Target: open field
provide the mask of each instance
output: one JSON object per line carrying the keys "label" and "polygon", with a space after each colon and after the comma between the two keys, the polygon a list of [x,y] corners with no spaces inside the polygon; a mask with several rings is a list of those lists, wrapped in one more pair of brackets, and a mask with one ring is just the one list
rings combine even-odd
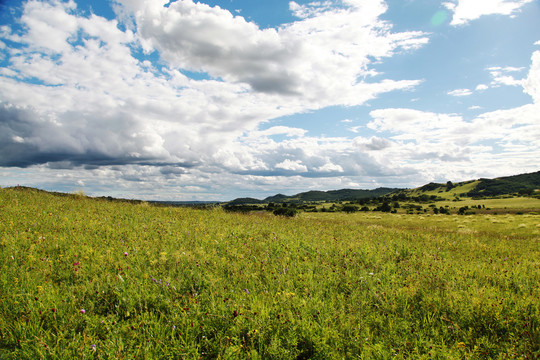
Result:
{"label": "open field", "polygon": [[529,197],[511,197],[507,198],[483,199],[462,198],[458,201],[442,201],[436,202],[436,206],[448,206],[451,208],[458,208],[464,206],[470,206],[468,207],[482,205],[490,209],[494,212],[502,213],[516,211],[535,211],[540,213],[540,199]]}
{"label": "open field", "polygon": [[220,209],[208,210],[151,206],[92,199],[81,196],[58,196],[29,189],[0,189],[0,359],[72,358],[301,359],[475,359],[540,358],[540,215],[415,215],[380,213],[301,213],[295,218],[276,217],[268,213],[245,214],[227,213]]}

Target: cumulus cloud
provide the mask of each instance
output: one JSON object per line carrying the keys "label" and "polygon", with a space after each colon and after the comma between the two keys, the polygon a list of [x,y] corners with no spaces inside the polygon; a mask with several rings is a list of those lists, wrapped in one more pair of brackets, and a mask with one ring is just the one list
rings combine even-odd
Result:
{"label": "cumulus cloud", "polygon": [[533,1],[534,0],[484,0],[480,1],[476,0],[451,0],[442,4],[454,13],[452,18],[451,25],[462,25],[466,24],[470,21],[477,19],[485,15],[492,15],[496,14],[513,16],[525,5]]}
{"label": "cumulus cloud", "polygon": [[[276,163],[263,161],[252,154],[234,149],[237,139],[270,119],[334,105],[359,105],[385,92],[413,88],[421,81],[383,79],[377,82],[364,82],[363,77],[372,73],[371,62],[425,44],[428,36],[420,32],[392,33],[390,24],[378,18],[387,10],[383,0],[345,1],[333,6],[326,2],[309,4],[311,13],[299,21],[273,29],[264,29],[219,7],[187,0],[174,2],[160,1],[122,0],[114,4],[123,28],[118,21],[80,12],[74,2],[30,0],[24,4],[20,30],[3,28],[2,37],[19,44],[17,51],[8,52],[9,68],[2,68],[0,79],[0,123],[2,127],[2,166],[30,166],[37,163],[52,166],[85,166],[96,167],[117,164],[168,166],[164,174],[184,173],[184,169],[220,167],[245,171],[261,171],[275,168]],[[256,135],[267,138],[271,136],[304,137],[306,130],[296,128],[272,127]],[[208,73],[211,79],[195,80],[184,75],[185,70]],[[326,162],[308,167],[314,171],[324,167]],[[145,60],[157,55],[161,61]],[[142,50],[147,55],[134,56]],[[171,166],[181,170],[172,171]]]}
{"label": "cumulus cloud", "polygon": [[540,104],[540,51],[535,51],[531,57],[532,63],[529,71],[528,76],[523,82],[524,93],[525,92],[531,96],[536,104]]}
{"label": "cumulus cloud", "polygon": [[296,160],[286,159],[284,161],[276,165],[275,167],[278,168],[295,172],[307,172],[307,168],[306,166],[302,164],[300,160]]}
{"label": "cumulus cloud", "polygon": [[[310,7],[309,16],[302,16],[303,20],[284,25],[277,29],[263,29],[239,16],[234,16],[227,10],[187,0],[172,3],[166,8],[159,2],[145,2],[121,1],[132,6],[138,29],[138,34],[144,48],[149,52],[156,50],[169,63],[180,68],[206,73],[226,81],[247,84],[253,91],[270,94],[315,96],[321,98],[331,96],[333,102],[338,98],[336,92],[345,90],[355,97],[360,92],[366,92],[367,88],[358,83],[360,76],[372,74],[370,57],[380,58],[390,56],[399,48],[408,49],[417,47],[427,43],[427,37],[421,32],[391,33],[389,25],[378,17],[387,10],[382,0],[372,0],[358,4],[344,1],[340,8],[329,2],[316,2],[303,6],[291,2],[291,9]],[[395,84],[396,88],[408,87],[410,83]],[[341,83],[336,83],[335,78],[341,78]]]}

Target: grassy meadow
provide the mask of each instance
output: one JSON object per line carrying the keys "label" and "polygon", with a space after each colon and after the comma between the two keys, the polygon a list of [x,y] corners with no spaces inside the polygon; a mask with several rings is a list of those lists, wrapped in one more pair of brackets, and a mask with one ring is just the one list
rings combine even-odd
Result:
{"label": "grassy meadow", "polygon": [[0,189],[0,359],[111,359],[525,359],[540,358],[540,215],[413,215],[365,212],[352,213],[301,213],[293,218],[278,217],[265,212],[248,214],[228,213],[220,209],[202,210],[105,201],[77,195],[60,196],[33,189]]}

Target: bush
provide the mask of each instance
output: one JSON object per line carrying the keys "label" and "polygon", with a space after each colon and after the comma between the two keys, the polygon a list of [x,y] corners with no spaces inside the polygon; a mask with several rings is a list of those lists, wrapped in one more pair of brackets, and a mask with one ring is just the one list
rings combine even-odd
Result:
{"label": "bush", "polygon": [[342,209],[342,211],[347,212],[345,213],[350,213],[357,212],[359,209],[359,207],[355,205],[344,205]]}
{"label": "bush", "polygon": [[293,208],[285,208],[281,207],[283,208],[279,208],[273,211],[273,214],[277,216],[283,216],[292,217],[296,216],[297,212],[297,210]]}

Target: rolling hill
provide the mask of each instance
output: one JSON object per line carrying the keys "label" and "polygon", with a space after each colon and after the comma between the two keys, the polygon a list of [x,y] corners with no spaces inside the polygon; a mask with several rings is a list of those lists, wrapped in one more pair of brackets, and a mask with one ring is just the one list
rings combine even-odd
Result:
{"label": "rolling hill", "polygon": [[450,181],[446,183],[430,183],[414,189],[407,189],[387,188],[383,187],[371,190],[346,189],[325,191],[308,191],[289,196],[281,194],[274,195],[261,200],[253,198],[240,198],[230,201],[227,205],[235,205],[279,203],[298,203],[321,202],[353,201],[386,197],[427,197],[449,200],[460,197],[481,198],[521,195],[540,197],[540,171],[537,172],[490,179],[484,178],[454,183]]}

